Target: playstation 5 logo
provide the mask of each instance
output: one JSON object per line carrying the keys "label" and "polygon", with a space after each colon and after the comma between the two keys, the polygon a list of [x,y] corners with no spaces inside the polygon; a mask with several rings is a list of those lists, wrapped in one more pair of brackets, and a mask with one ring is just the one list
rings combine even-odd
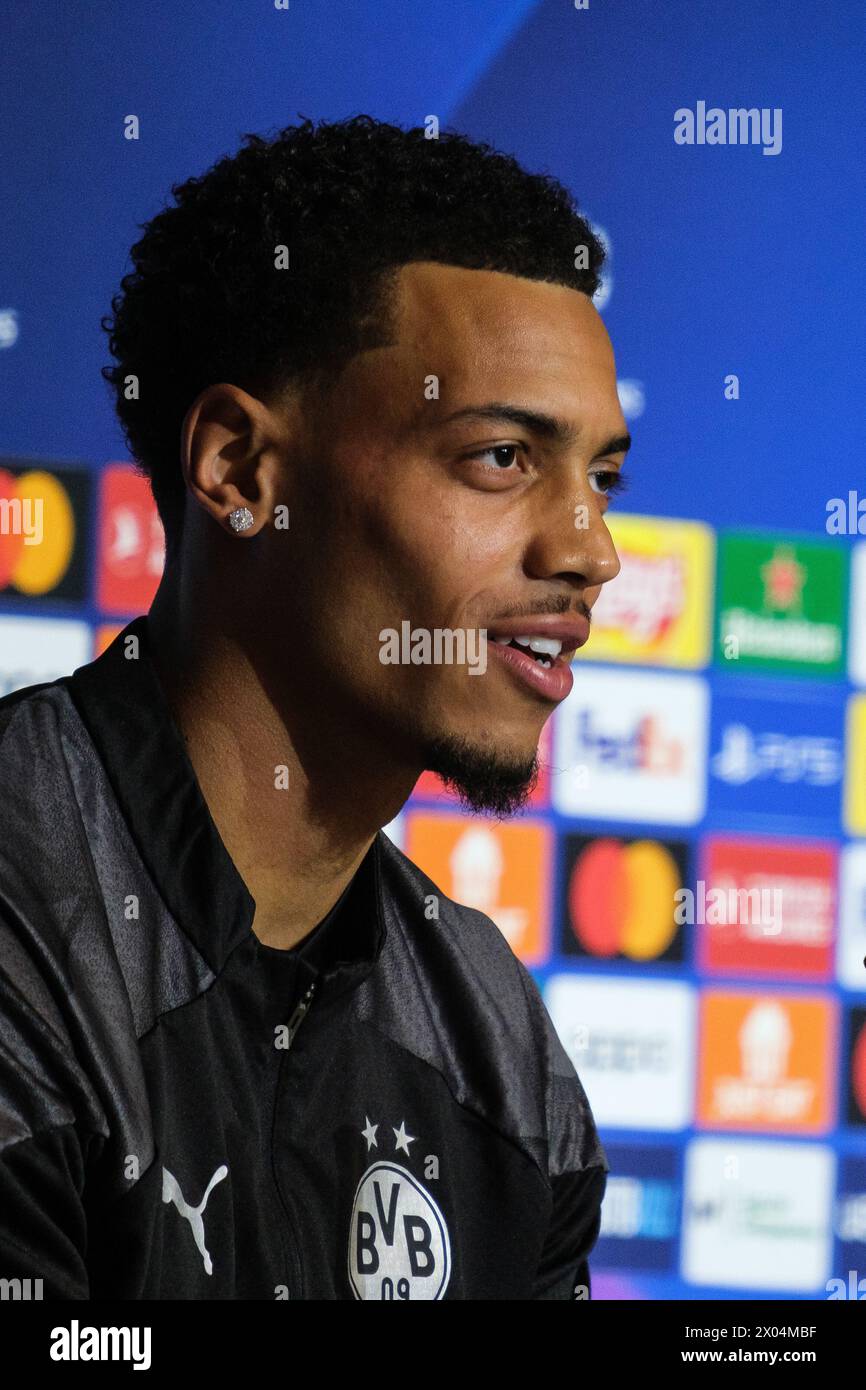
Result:
{"label": "playstation 5 logo", "polygon": [[814,786],[831,786],[840,782],[843,771],[843,754],[841,740],[811,735],[789,736],[775,731],[755,735],[746,724],[730,723],[723,727],[721,747],[711,760],[711,770],[716,777],[732,785],[742,785],[756,779],[770,778],[788,784],[799,782]]}

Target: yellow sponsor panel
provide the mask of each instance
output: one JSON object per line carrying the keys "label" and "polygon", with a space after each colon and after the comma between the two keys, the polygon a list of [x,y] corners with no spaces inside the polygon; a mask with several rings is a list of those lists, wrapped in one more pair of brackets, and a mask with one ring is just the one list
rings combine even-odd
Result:
{"label": "yellow sponsor panel", "polygon": [[850,835],[866,835],[866,695],[851,696],[847,712],[846,745],[845,828]]}
{"label": "yellow sponsor panel", "polygon": [[622,564],[620,574],[603,587],[593,610],[590,641],[577,653],[578,658],[691,668],[705,666],[710,655],[715,546],[714,530],[702,523],[624,514],[610,514],[606,520]]}

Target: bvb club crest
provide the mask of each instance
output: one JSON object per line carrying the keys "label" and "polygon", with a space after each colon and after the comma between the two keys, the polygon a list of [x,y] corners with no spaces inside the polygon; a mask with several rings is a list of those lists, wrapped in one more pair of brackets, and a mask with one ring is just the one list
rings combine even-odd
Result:
{"label": "bvb club crest", "polygon": [[450,1242],[447,1227],[438,1205],[418,1179],[404,1167],[383,1158],[370,1165],[360,1179],[355,1195],[350,1226],[348,1264],[349,1282],[358,1300],[442,1300],[448,1284],[451,1268]]}

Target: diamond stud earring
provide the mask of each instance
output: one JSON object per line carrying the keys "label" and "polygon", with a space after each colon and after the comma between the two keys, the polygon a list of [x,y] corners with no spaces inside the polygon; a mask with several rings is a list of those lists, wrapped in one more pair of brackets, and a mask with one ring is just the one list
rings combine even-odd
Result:
{"label": "diamond stud earring", "polygon": [[237,533],[247,530],[254,524],[254,518],[249,508],[245,506],[236,508],[229,514],[228,519],[229,523],[233,530]]}

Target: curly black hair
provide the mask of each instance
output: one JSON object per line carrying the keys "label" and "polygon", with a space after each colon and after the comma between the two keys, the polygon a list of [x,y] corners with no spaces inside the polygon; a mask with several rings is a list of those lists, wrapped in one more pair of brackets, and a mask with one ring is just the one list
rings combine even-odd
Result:
{"label": "curly black hair", "polygon": [[[266,398],[290,383],[336,375],[357,352],[393,341],[393,280],[400,265],[425,260],[555,282],[594,295],[605,250],[565,188],[551,176],[525,172],[513,158],[450,130],[430,139],[424,126],[406,130],[362,114],[344,121],[290,124],[270,139],[247,133],[239,151],[171,190],[175,201],[153,217],[130,252],[133,268],[110,303],[114,316],[101,319],[116,365],[103,368],[132,458],[148,478],[165,531],[169,559],[176,553],[182,529],[185,494],[179,460],[180,433],[187,410],[204,387],[225,380]],[[288,249],[288,269],[280,268],[280,247]]]}

